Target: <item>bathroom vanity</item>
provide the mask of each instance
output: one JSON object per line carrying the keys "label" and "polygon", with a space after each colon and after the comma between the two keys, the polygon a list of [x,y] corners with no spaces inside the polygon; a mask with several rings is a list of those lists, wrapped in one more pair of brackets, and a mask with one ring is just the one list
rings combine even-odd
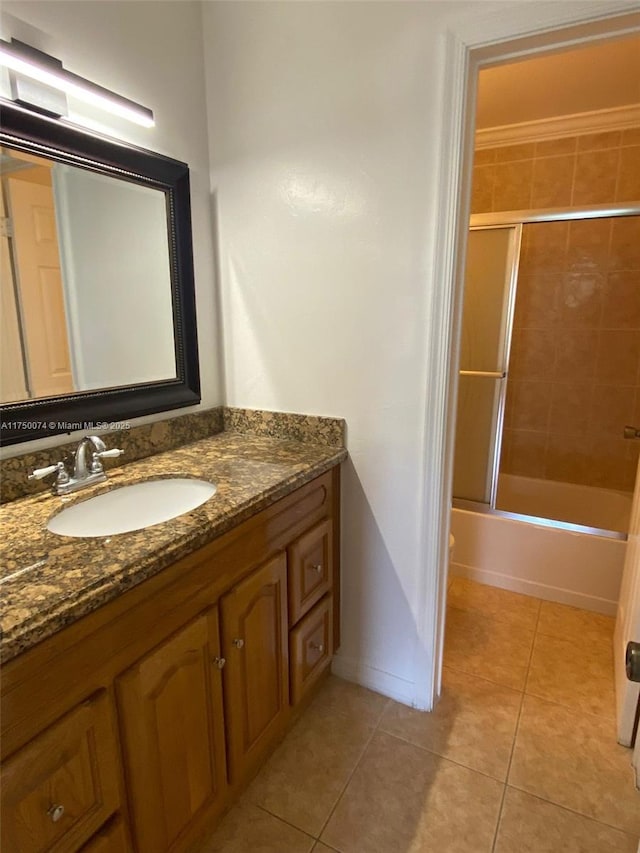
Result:
{"label": "bathroom vanity", "polygon": [[277,744],[328,668],[339,641],[339,464],[347,453],[341,448],[230,433],[221,434],[120,468],[101,489],[178,472],[216,482],[217,494],[193,512],[150,528],[104,539],[65,539],[46,530],[46,520],[63,502],[47,493],[6,505],[2,548],[12,557],[2,585],[8,597],[3,606],[2,751],[2,849],[14,853],[90,851],[96,853],[186,851],[209,831]]}

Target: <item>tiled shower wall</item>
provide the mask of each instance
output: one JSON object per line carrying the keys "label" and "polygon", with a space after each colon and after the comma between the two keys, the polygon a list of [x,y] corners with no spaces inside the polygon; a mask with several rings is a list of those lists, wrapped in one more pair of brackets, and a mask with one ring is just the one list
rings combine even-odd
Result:
{"label": "tiled shower wall", "polygon": [[[640,216],[524,225],[505,416],[500,472],[632,491],[640,443],[622,439],[624,424],[640,424]],[[474,175],[474,212],[560,207],[640,200],[640,131],[623,131],[477,151]]]}

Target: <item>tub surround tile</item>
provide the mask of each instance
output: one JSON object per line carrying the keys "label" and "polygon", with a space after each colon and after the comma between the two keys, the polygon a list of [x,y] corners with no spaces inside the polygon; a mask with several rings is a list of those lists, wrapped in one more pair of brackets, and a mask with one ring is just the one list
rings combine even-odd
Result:
{"label": "tub surround tile", "polygon": [[[112,470],[107,481],[65,498],[42,494],[5,504],[2,509],[2,539],[0,543],[2,654],[5,661],[130,589],[326,471],[346,458],[344,447],[231,432],[224,432]],[[46,524],[51,515],[69,505],[120,486],[154,478],[173,476],[198,477],[218,484],[215,496],[192,512],[147,529],[104,538],[63,538],[46,530]]]}
{"label": "tub surround tile", "polygon": [[636,853],[639,840],[635,836],[612,828],[543,800],[507,786],[494,853],[593,853]]}
{"label": "tub surround tile", "polygon": [[522,698],[521,693],[485,680],[444,668],[443,673],[443,691],[435,710],[427,714],[393,701],[386,710],[379,725],[379,729],[472,769],[477,770],[505,782]]}
{"label": "tub surround tile", "polygon": [[527,695],[523,704],[508,781],[509,785],[633,835],[640,836],[640,794],[635,790],[629,750],[616,744],[615,721],[578,711],[574,711],[555,703]]}
{"label": "tub surround tile", "polygon": [[495,780],[384,733],[378,732],[374,736],[321,836],[322,841],[344,853],[389,853],[393,851],[416,853],[427,850],[461,853],[490,853],[504,787]]}
{"label": "tub surround tile", "polygon": [[583,637],[579,644],[585,651],[584,655],[576,654],[576,641],[572,639],[561,639],[538,634],[535,641],[526,687],[527,693],[559,703],[575,710],[615,719],[615,705],[613,651],[611,643],[602,644],[587,642]]}
{"label": "tub surround tile", "polygon": [[227,813],[213,835],[199,849],[199,853],[274,853],[310,853],[314,844],[314,839],[263,810],[244,801],[242,801]]}
{"label": "tub surround tile", "polygon": [[460,610],[450,606],[447,612],[444,657],[444,666],[521,691],[524,689],[534,635],[533,629],[515,628],[510,624],[496,619],[486,613]]}

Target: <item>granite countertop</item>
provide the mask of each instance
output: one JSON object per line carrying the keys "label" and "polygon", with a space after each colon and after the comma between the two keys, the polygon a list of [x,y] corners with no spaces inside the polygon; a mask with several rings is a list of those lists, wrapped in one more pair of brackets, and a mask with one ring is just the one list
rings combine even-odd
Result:
{"label": "granite countertop", "polygon": [[[107,481],[62,499],[48,492],[6,503],[0,510],[0,622],[2,634],[0,651],[5,662],[167,567],[345,459],[348,452],[342,447],[233,432],[224,432],[112,470]],[[102,538],[71,538],[59,536],[46,530],[47,519],[62,508],[118,486],[154,478],[185,475],[215,482],[218,492],[196,510],[146,529]]]}

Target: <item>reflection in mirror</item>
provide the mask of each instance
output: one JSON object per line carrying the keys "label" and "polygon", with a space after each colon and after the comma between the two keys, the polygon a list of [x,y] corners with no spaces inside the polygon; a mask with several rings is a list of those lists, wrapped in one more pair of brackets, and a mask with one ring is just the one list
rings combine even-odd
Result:
{"label": "reflection in mirror", "polygon": [[177,376],[165,191],[52,160],[5,146],[0,151],[1,199],[1,278],[2,402],[7,403],[173,379]]}

